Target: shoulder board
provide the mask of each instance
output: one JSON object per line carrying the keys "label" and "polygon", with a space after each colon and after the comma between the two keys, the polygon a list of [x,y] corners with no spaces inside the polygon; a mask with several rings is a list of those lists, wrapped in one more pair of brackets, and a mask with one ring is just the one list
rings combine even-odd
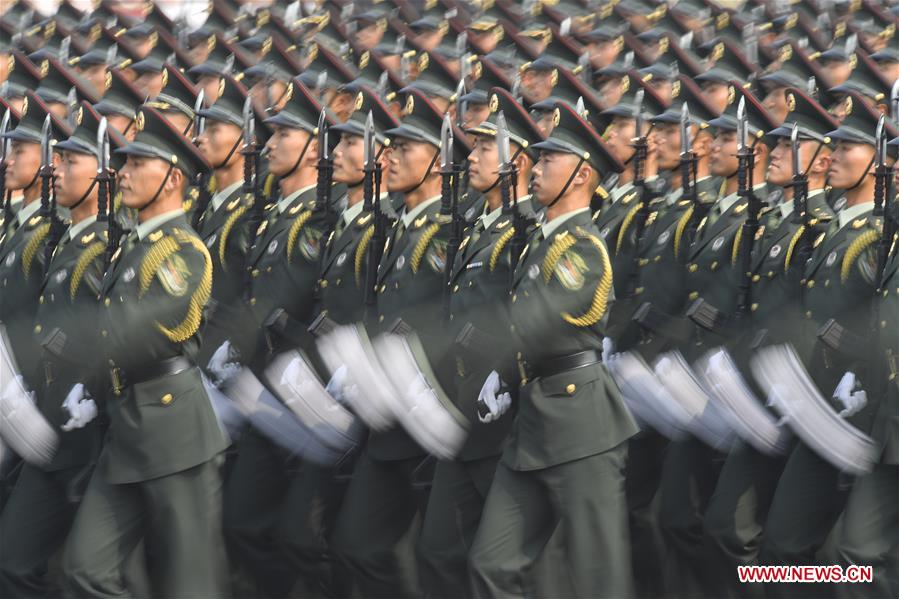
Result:
{"label": "shoulder board", "polygon": [[749,204],[744,201],[744,202],[737,205],[734,209],[734,213],[738,215],[742,214],[747,208]]}
{"label": "shoulder board", "polygon": [[38,226],[41,222],[43,218],[42,214],[38,214],[31,217],[26,223],[26,228],[30,230]]}
{"label": "shoulder board", "polygon": [[242,199],[239,195],[226,205],[226,211],[230,212],[234,210],[237,206],[241,204],[241,199]]}
{"label": "shoulder board", "polygon": [[426,223],[428,219],[428,215],[424,215],[413,221],[413,228],[416,229],[420,228]]}

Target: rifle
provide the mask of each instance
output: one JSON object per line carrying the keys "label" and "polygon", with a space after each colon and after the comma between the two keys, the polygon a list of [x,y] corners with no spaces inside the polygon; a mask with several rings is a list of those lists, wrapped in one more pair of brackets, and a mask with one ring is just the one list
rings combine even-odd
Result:
{"label": "rifle", "polygon": [[[331,198],[333,171],[333,160],[329,147],[329,125],[324,107],[320,113],[317,127],[319,160],[317,167],[318,172],[316,192],[316,211],[324,213],[326,224],[320,244],[319,259],[319,272],[323,271],[325,254],[324,245],[335,229],[337,218]],[[316,285],[317,292],[320,286]]]}
{"label": "rifle", "polygon": [[[245,160],[244,165],[244,179],[242,189],[243,196],[252,196],[253,202],[249,226],[254,235],[262,219],[264,204],[257,176],[258,170],[259,152],[256,141],[255,132],[255,116],[253,110],[251,97],[247,97],[242,110],[243,122],[243,146],[241,150]],[[248,296],[252,287],[251,269],[247,268],[245,272],[245,281],[244,292]]]}
{"label": "rifle", "polygon": [[[211,193],[209,188],[211,173],[207,172],[201,172],[197,178],[198,204],[191,220],[192,227],[196,230],[199,230],[201,222],[211,200]],[[200,90],[194,104],[193,137],[192,142],[196,144],[200,136],[205,132],[206,119],[198,114],[203,107],[205,99],[205,90]]]}
{"label": "rifle", "polygon": [[698,173],[698,159],[692,147],[693,142],[690,132],[690,122],[691,118],[688,103],[684,102],[681,108],[680,124],[681,142],[680,164],[682,183],[682,191],[681,200],[690,200],[693,210],[690,220],[690,235],[694,234],[692,225],[697,224],[705,217],[709,207],[702,204],[699,199],[697,185]]}
{"label": "rifle", "polygon": [[48,113],[44,121],[41,136],[41,165],[38,173],[41,178],[41,215],[50,222],[50,229],[45,242],[44,250],[45,254],[44,269],[44,276],[48,273],[52,256],[61,235],[64,224],[57,214],[55,196],[53,189],[53,181],[55,177],[53,159],[52,119]]}
{"label": "rifle", "polygon": [[810,223],[807,200],[808,196],[808,184],[807,173],[801,171],[800,158],[801,143],[799,136],[798,124],[794,124],[791,133],[792,161],[792,170],[793,174],[792,185],[794,192],[794,203],[793,222],[801,226],[803,233],[799,240],[798,254],[800,257],[799,264],[803,264],[805,259],[808,255],[809,248],[808,244],[809,240],[808,234]]}
{"label": "rifle", "polygon": [[98,186],[98,221],[107,223],[107,244],[104,257],[104,271],[108,268],[114,253],[119,243],[121,231],[114,217],[114,209],[113,205],[114,199],[113,183],[114,177],[110,169],[110,153],[108,131],[108,122],[106,117],[102,117],[97,131],[97,174],[95,178]]}
{"label": "rifle", "polygon": [[634,175],[634,187],[640,189],[640,204],[634,219],[635,231],[635,240],[633,261],[634,263],[628,275],[628,282],[625,293],[625,297],[631,297],[635,292],[638,273],[637,262],[639,258],[639,246],[650,211],[649,206],[655,194],[650,191],[646,182],[644,169],[648,156],[648,130],[645,136],[643,130],[643,120],[642,107],[645,90],[641,89],[636,92],[633,108],[635,117],[635,137],[633,145],[635,149],[633,161]]}
{"label": "rifle", "polygon": [[454,138],[452,126],[448,113],[444,118],[441,130],[441,144],[440,153],[442,181],[440,214],[442,218],[450,223],[450,235],[447,248],[445,268],[444,295],[445,316],[449,319],[451,294],[450,283],[452,275],[452,265],[461,242],[461,226],[458,211],[458,183],[462,170],[453,162],[453,154]]}
{"label": "rifle", "polygon": [[499,159],[500,188],[502,199],[502,210],[504,214],[511,214],[513,219],[513,235],[510,245],[510,290],[513,283],[516,266],[527,242],[528,227],[531,223],[522,213],[517,203],[517,189],[518,171],[511,154],[510,142],[507,123],[504,112],[500,111],[497,116],[497,140]]}
{"label": "rifle", "polygon": [[748,122],[745,103],[745,98],[741,98],[738,106],[737,114],[738,176],[738,195],[748,200],[747,216],[742,226],[740,243],[741,273],[737,308],[739,316],[745,316],[749,310],[751,278],[751,253],[756,233],[759,227],[759,217],[761,209],[761,202],[752,190],[755,152],[753,146],[747,145]]}
{"label": "rifle", "polygon": [[877,263],[876,278],[878,290],[882,287],[884,273],[889,256],[890,249],[895,231],[895,221],[891,212],[886,206],[890,193],[890,188],[892,176],[892,169],[886,163],[886,139],[885,116],[881,115],[875,132],[875,175],[874,208],[872,213],[874,217],[883,219],[883,231],[877,247]]}
{"label": "rifle", "polygon": [[381,166],[377,159],[375,148],[376,138],[372,112],[368,112],[364,134],[364,157],[363,210],[372,214],[374,230],[367,256],[364,299],[368,311],[376,304],[376,285],[378,268],[386,240],[387,217],[381,208],[380,198]]}
{"label": "rifle", "polygon": [[6,157],[8,154],[10,143],[3,135],[8,131],[11,117],[9,109],[7,109],[4,114],[0,123],[0,193],[2,193],[4,221],[4,226],[8,226],[13,217],[11,201],[12,196],[11,191],[6,190]]}

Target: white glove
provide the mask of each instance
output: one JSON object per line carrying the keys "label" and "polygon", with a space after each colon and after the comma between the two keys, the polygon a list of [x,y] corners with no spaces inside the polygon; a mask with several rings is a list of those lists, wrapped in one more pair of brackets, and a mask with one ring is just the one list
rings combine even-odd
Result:
{"label": "white glove", "polygon": [[511,407],[511,396],[509,392],[505,392],[497,394],[500,390],[502,384],[498,372],[494,370],[490,373],[485,381],[479,394],[478,401],[483,403],[488,409],[488,413],[484,414],[478,413],[479,419],[482,423],[489,423],[498,419]]}
{"label": "white glove", "polygon": [[841,402],[844,407],[839,414],[842,418],[847,418],[859,412],[867,404],[867,395],[858,382],[856,376],[853,372],[846,372],[833,393],[833,397]]}
{"label": "white glove", "polygon": [[338,403],[344,406],[351,404],[358,396],[358,388],[356,384],[348,384],[348,367],[344,364],[335,370],[325,389]]}
{"label": "white glove", "polygon": [[69,413],[70,417],[68,421],[60,427],[65,431],[70,431],[82,428],[98,416],[98,409],[96,404],[85,389],[83,383],[77,383],[70,391],[63,402],[62,406]]}
{"label": "white glove", "polygon": [[211,357],[207,366],[207,370],[214,385],[218,388],[225,386],[239,373],[242,367],[240,364],[234,361],[234,353],[232,350],[230,342],[226,340],[214,353]]}
{"label": "white glove", "polygon": [[608,363],[612,357],[614,353],[614,341],[609,337],[604,337],[602,341],[602,360],[604,363]]}

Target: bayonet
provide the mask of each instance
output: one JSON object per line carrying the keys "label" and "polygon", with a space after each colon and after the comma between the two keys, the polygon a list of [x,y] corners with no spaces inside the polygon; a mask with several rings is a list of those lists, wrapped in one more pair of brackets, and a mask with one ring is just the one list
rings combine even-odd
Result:
{"label": "bayonet", "polygon": [[[4,112],[2,119],[0,121],[0,167],[5,167],[5,160],[9,150],[10,144],[9,140],[3,135],[8,131],[11,118],[10,110],[7,108]],[[0,192],[4,192],[5,190],[0,189]]]}
{"label": "bayonet", "polygon": [[109,159],[110,155],[109,151],[108,122],[104,115],[100,121],[97,133],[97,155],[96,155],[98,164],[97,171],[98,176],[107,172],[109,167]]}
{"label": "bayonet", "polygon": [[462,99],[465,94],[465,81],[464,77],[459,80],[455,91],[456,111],[456,116],[457,126],[462,127],[463,123],[464,114],[466,110],[466,102]]}
{"label": "bayonet", "polygon": [[235,56],[231,53],[226,59],[223,68],[223,75],[230,75],[233,70],[235,62]]}
{"label": "bayonet", "polygon": [[559,29],[559,37],[565,37],[570,34],[572,21],[571,17],[566,17],[561,23]]}
{"label": "bayonet", "polygon": [[51,116],[48,114],[45,119],[42,127],[41,138],[41,168],[46,169],[52,166],[52,142],[51,138],[52,130],[52,123]]}
{"label": "bayonet", "polygon": [[625,55],[623,59],[623,69],[628,70],[632,68],[634,61],[635,55],[633,51],[628,51]]}
{"label": "bayonet", "polygon": [[66,106],[67,110],[67,120],[73,131],[77,124],[77,120],[78,98],[76,88],[72,86],[69,90],[67,94]]}
{"label": "bayonet", "polygon": [[875,155],[874,166],[877,168],[882,168],[885,164],[886,149],[885,128],[885,116],[881,115],[878,121],[875,133]]}
{"label": "bayonet", "polygon": [[746,144],[746,137],[747,131],[745,97],[741,97],[737,109],[737,144],[738,152],[744,151]]}
{"label": "bayonet", "polygon": [[328,74],[326,70],[322,70],[319,74],[316,80],[315,91],[317,96],[320,97],[326,85],[328,77]]}
{"label": "bayonet", "polygon": [[106,63],[109,68],[111,68],[115,65],[117,58],[118,48],[117,44],[113,44],[107,49],[106,56]]}
{"label": "bayonet", "polygon": [[453,135],[452,124],[447,113],[444,117],[441,129],[441,139],[440,156],[442,171],[447,172],[452,169]]}
{"label": "bayonet", "polygon": [[317,126],[318,136],[318,150],[321,157],[325,160],[330,160],[330,153],[328,145],[329,141],[329,130],[326,115],[326,110],[323,108],[320,113]]}
{"label": "bayonet", "polygon": [[363,153],[364,158],[363,162],[366,172],[373,170],[373,163],[375,156],[375,138],[373,116],[372,112],[369,110],[366,120],[363,139],[364,144]]}
{"label": "bayonet", "polygon": [[499,111],[497,117],[496,128],[497,144],[499,160],[500,174],[509,174],[511,165],[511,154],[507,123],[503,111]]}
{"label": "bayonet", "polygon": [[205,98],[205,90],[201,89],[198,94],[193,107],[194,109],[194,139],[197,139],[205,130],[205,118],[199,115],[199,112],[204,108]]}
{"label": "bayonet", "polygon": [[791,136],[790,136],[792,152],[792,172],[794,180],[796,180],[802,177],[800,162],[800,151],[799,128],[798,123],[794,123],[791,130]]}
{"label": "bayonet", "polygon": [[633,114],[636,122],[635,127],[635,134],[638,139],[643,138],[643,114],[642,105],[643,103],[645,90],[641,88],[635,94],[633,105]]}
{"label": "bayonet", "polygon": [[899,124],[899,78],[894,84],[893,84],[890,97],[891,101],[891,113],[892,119],[895,124]]}
{"label": "bayonet", "polygon": [[684,102],[681,108],[680,122],[681,136],[681,156],[686,158],[691,151],[692,146],[692,142],[690,134],[690,123],[691,117],[688,104]]}
{"label": "bayonet", "polygon": [[758,36],[755,23],[751,22],[745,26],[742,32],[743,42],[746,56],[751,64],[758,64]]}
{"label": "bayonet", "polygon": [[582,96],[579,96],[575,107],[577,114],[583,117],[587,117],[587,112],[584,100]]}
{"label": "bayonet", "polygon": [[813,98],[817,99],[818,91],[817,82],[815,76],[810,76],[807,82],[806,89],[809,96]]}
{"label": "bayonet", "polygon": [[516,100],[516,101],[521,102],[521,80],[520,73],[516,72],[510,91],[512,95]]}
{"label": "bayonet", "polygon": [[380,98],[386,98],[388,85],[388,71],[384,70],[379,77],[376,89],[377,93]]}
{"label": "bayonet", "polygon": [[456,37],[455,46],[456,54],[462,57],[465,53],[467,48],[467,33],[464,31]]}
{"label": "bayonet", "polygon": [[243,140],[245,149],[255,149],[255,116],[253,110],[252,101],[251,97],[247,97],[244,103],[242,111],[243,125]]}
{"label": "bayonet", "polygon": [[845,53],[848,60],[851,56],[856,50],[858,45],[858,35],[854,33],[848,37],[845,44]]}

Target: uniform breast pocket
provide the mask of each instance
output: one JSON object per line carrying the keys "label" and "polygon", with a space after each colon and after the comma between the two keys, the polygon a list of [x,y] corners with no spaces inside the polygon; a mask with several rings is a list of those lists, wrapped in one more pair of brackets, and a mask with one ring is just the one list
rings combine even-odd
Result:
{"label": "uniform breast pocket", "polygon": [[195,396],[202,395],[203,391],[202,382],[195,367],[176,374],[158,378],[134,385],[134,395],[135,403],[142,411],[157,408],[167,411],[179,411],[186,408],[185,404],[189,403]]}

